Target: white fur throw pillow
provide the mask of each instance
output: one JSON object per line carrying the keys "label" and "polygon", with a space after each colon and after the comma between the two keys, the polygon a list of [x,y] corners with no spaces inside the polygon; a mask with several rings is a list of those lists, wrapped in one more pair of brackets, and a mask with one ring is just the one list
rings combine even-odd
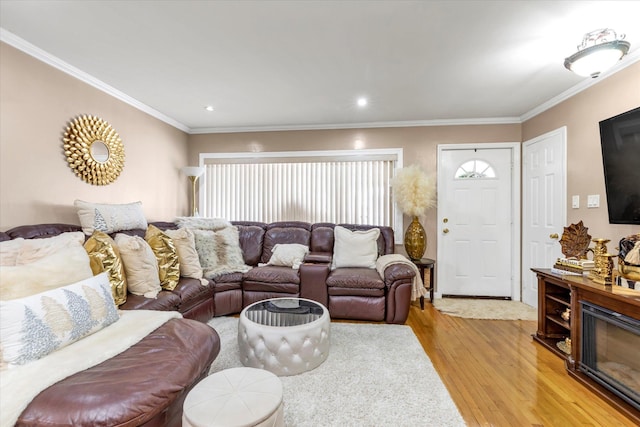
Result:
{"label": "white fur throw pillow", "polygon": [[75,200],[74,204],[76,208],[83,231],[87,235],[91,235],[95,229],[108,234],[123,230],[136,229],[146,229],[148,224],[144,215],[141,201],[125,204],[105,204],[91,203],[79,200]]}
{"label": "white fur throw pillow", "polygon": [[171,238],[175,246],[178,255],[180,270],[180,275],[184,277],[200,279],[203,277],[203,273],[195,243],[195,238],[193,232],[186,228],[182,228],[175,230],[165,230],[165,234]]}
{"label": "white fur throw pillow", "polygon": [[0,301],[0,345],[2,349],[2,361],[11,364],[23,364],[39,359],[56,350],[68,345],[113,323],[120,318],[111,293],[111,289],[107,275],[103,273],[76,283],[23,298],[7,301]]}
{"label": "white fur throw pillow", "polygon": [[283,266],[292,267],[292,269],[297,270],[304,260],[305,256],[309,251],[309,247],[301,244],[277,244],[273,246],[271,258],[266,264],[260,264],[260,266],[266,265]]}
{"label": "white fur throw pillow", "polygon": [[377,241],[381,231],[377,227],[364,231],[360,230],[352,231],[338,225],[334,229],[334,251],[331,269],[346,267],[354,267],[375,268],[378,255]]}
{"label": "white fur throw pillow", "polygon": [[19,253],[25,239],[23,238],[18,238],[14,239],[0,242],[0,266],[15,266]]}
{"label": "white fur throw pillow", "polygon": [[83,246],[85,239],[83,232],[77,232],[66,232],[52,237],[36,239],[25,239],[21,247],[16,261],[16,265],[21,265],[30,263],[52,254],[63,248],[74,246]]}
{"label": "white fur throw pillow", "polygon": [[232,226],[224,228],[218,231],[193,229],[192,231],[194,235],[196,248],[203,271],[204,278],[211,279],[223,274],[235,272],[245,272],[251,270],[250,266],[245,265],[241,249],[239,243],[239,233],[237,228]]}
{"label": "white fur throw pillow", "polygon": [[28,264],[12,266],[0,266],[0,299],[7,300],[24,297],[70,284],[93,276],[88,255],[83,246],[71,246],[59,250],[54,253]]}
{"label": "white fur throw pillow", "polygon": [[158,265],[157,260],[151,248],[145,240],[138,236],[131,236],[120,233],[115,236],[115,242],[118,248],[123,263],[127,281],[127,288],[130,293],[144,296],[148,298],[156,298],[158,293],[161,291],[161,286],[158,271]]}
{"label": "white fur throw pillow", "polygon": [[198,229],[218,231],[228,227],[233,227],[231,223],[228,220],[220,218],[187,217],[176,217],[175,223],[181,228]]}

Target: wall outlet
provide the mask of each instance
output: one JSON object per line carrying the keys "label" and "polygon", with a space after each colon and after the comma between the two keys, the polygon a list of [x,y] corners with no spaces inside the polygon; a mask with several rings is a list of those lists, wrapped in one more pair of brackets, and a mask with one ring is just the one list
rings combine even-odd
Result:
{"label": "wall outlet", "polygon": [[578,209],[580,206],[580,196],[578,195],[573,195],[572,198],[572,208],[574,209]]}
{"label": "wall outlet", "polygon": [[598,208],[599,206],[599,195],[588,195],[587,204],[587,208]]}

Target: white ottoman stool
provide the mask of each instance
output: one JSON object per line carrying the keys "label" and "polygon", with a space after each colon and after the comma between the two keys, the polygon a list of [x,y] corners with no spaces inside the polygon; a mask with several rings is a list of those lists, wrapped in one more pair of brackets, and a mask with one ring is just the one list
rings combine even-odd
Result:
{"label": "white ottoman stool", "polygon": [[330,343],[330,317],[327,308],[315,301],[297,298],[277,298],[257,302],[248,306],[241,312],[238,327],[238,339],[240,358],[243,365],[267,370],[279,376],[295,375],[315,368],[324,362],[328,356]]}
{"label": "white ottoman stool", "polygon": [[265,370],[250,368],[231,368],[210,375],[197,384],[189,393],[184,401],[182,423],[182,427],[284,427],[282,388],[281,380],[275,375]]}

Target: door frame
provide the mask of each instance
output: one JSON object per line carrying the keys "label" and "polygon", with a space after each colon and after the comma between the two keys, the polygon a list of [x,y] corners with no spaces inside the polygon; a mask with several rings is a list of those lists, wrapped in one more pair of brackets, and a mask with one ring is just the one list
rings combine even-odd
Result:
{"label": "door frame", "polygon": [[[511,236],[512,247],[511,268],[511,298],[515,301],[521,301],[521,194],[521,142],[498,142],[494,143],[454,144],[437,144],[437,189],[438,207],[440,203],[441,199],[445,197],[441,189],[443,180],[441,164],[442,155],[443,151],[478,149],[510,149],[512,162],[511,197],[512,201],[511,212],[512,217]],[[437,250],[437,258],[442,260],[442,245],[438,243],[444,227],[443,219],[445,214],[438,208],[437,213],[437,234],[436,238]],[[442,293],[438,283],[443,283],[444,279],[442,271],[436,267],[436,286],[435,297],[442,298]]]}

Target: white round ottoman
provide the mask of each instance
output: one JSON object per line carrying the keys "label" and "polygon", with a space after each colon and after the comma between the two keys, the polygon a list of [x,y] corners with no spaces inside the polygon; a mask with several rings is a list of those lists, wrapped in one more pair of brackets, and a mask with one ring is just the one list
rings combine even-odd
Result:
{"label": "white round ottoman", "polygon": [[275,298],[254,303],[243,309],[240,315],[238,330],[238,339],[240,358],[243,365],[267,370],[279,376],[290,376],[314,369],[325,361],[329,354],[330,338],[330,317],[327,308],[315,301],[297,298]]}
{"label": "white round ottoman", "polygon": [[283,409],[282,386],[280,379],[275,375],[264,370],[251,368],[231,368],[210,375],[197,384],[188,394],[184,402],[182,422],[182,427],[280,427],[284,426],[284,414]]}

